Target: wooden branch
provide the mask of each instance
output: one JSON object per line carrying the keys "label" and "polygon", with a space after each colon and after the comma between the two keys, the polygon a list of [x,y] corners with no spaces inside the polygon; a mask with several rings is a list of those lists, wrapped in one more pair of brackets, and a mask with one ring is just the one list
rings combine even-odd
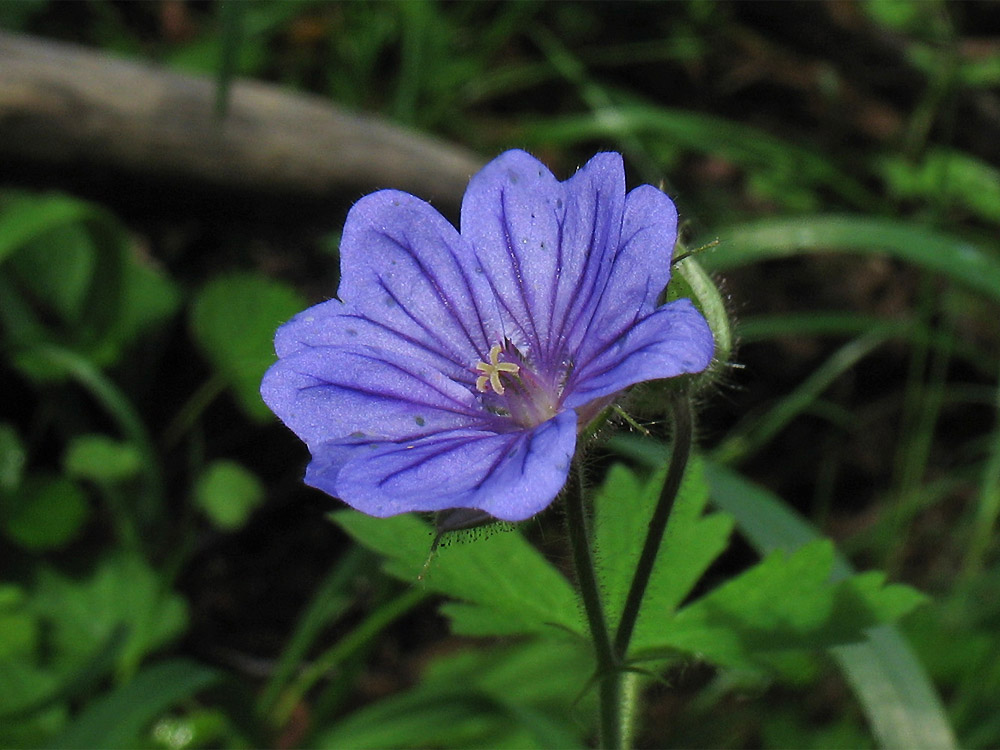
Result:
{"label": "wooden branch", "polygon": [[173,184],[314,197],[366,192],[375,188],[393,187],[453,206],[458,202],[470,177],[483,162],[472,153],[374,118],[350,114],[317,97],[289,92],[276,86],[245,80],[235,81],[231,89],[228,115],[220,121],[215,112],[215,83],[210,79],[178,74],[150,65],[121,60],[82,47],[0,32],[0,160],[59,165],[74,169],[105,170],[153,180],[167,179]]}

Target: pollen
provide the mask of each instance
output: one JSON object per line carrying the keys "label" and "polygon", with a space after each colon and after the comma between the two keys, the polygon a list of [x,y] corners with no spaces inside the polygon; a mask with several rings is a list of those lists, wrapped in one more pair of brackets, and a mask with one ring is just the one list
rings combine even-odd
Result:
{"label": "pollen", "polygon": [[513,374],[519,372],[520,368],[516,363],[498,361],[502,347],[496,343],[489,351],[489,363],[481,361],[474,367],[483,373],[477,379],[476,384],[477,390],[484,393],[491,387],[499,395],[503,395],[505,390],[500,378],[500,373],[508,373]]}

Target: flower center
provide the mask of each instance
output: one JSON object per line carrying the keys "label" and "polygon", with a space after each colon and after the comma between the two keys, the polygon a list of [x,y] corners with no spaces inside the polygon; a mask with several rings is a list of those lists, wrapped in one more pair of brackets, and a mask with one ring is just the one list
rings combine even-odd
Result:
{"label": "flower center", "polygon": [[484,394],[483,401],[488,409],[501,416],[509,416],[520,426],[533,427],[551,418],[559,412],[560,390],[552,383],[548,383],[522,361],[521,364],[500,360],[501,355],[506,353],[503,345],[495,344],[489,351],[488,362],[480,361],[474,367],[480,374],[476,381],[476,389]]}
{"label": "flower center", "polygon": [[501,350],[501,344],[495,344],[489,351],[489,363],[480,361],[475,367],[484,373],[477,378],[476,386],[478,391],[486,393],[491,385],[497,395],[504,395],[505,391],[500,375],[506,373],[516,374],[520,369],[518,364],[507,362],[500,362],[499,357]]}

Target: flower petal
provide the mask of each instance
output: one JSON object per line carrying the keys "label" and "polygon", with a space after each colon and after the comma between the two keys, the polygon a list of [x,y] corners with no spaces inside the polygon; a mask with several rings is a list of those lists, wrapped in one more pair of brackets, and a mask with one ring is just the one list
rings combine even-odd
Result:
{"label": "flower petal", "polygon": [[467,365],[457,363],[438,348],[429,348],[427,341],[413,338],[405,333],[391,328],[389,324],[372,321],[339,300],[334,299],[316,305],[298,314],[278,329],[275,336],[275,352],[282,358],[320,347],[333,347],[355,349],[362,346],[387,351],[397,356],[408,357],[430,364],[451,379],[473,385],[476,377],[475,371]]}
{"label": "flower petal", "polygon": [[502,520],[517,521],[531,517],[551,503],[566,481],[576,442],[576,413],[567,410],[532,430],[498,434],[479,430],[458,430],[443,432],[412,441],[359,444],[332,443],[313,450],[314,459],[307,470],[305,482],[339,498],[356,509],[373,516],[383,517],[411,511],[434,511],[452,508],[476,508]]}
{"label": "flower petal", "polygon": [[576,408],[596,399],[611,395],[635,383],[702,371],[710,364],[714,350],[714,341],[710,328],[702,315],[688,299],[680,299],[665,305],[632,326],[621,336],[605,344],[589,361],[582,363],[574,370],[566,387],[568,395],[563,404],[570,408]]}
{"label": "flower petal", "polygon": [[609,248],[617,248],[624,198],[624,171],[619,154],[598,154],[571,179],[560,184],[543,164],[523,151],[508,151],[489,163],[480,173],[473,177],[463,200],[461,220],[462,235],[471,242],[507,319],[506,335],[540,367],[562,357],[559,333],[565,329],[570,308],[581,296],[589,297]]}
{"label": "flower petal", "polygon": [[262,397],[275,414],[312,449],[329,441],[353,438],[372,441],[416,438],[444,430],[490,424],[493,416],[485,413],[468,387],[449,378],[431,364],[403,354],[361,345],[306,348],[281,359],[268,370],[261,385]]}
{"label": "flower petal", "polygon": [[591,293],[593,300],[583,300],[575,306],[570,318],[574,327],[567,335],[567,346],[578,364],[589,360],[607,341],[616,339],[638,319],[646,317],[655,309],[658,297],[669,281],[671,258],[676,241],[677,212],[672,200],[661,191],[649,185],[642,185],[626,195],[620,243],[610,258],[600,260],[604,272]]}
{"label": "flower petal", "polygon": [[384,190],[362,198],[348,214],[340,247],[342,274],[338,297],[362,317],[393,330],[464,367],[473,367],[501,337],[501,327],[495,302],[486,279],[477,270],[475,255],[467,241],[429,204],[406,193]]}

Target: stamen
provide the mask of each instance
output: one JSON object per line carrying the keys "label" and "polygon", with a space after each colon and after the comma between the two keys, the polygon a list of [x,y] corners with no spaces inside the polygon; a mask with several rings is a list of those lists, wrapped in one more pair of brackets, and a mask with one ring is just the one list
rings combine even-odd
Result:
{"label": "stamen", "polygon": [[479,392],[486,392],[489,384],[498,395],[503,395],[505,390],[499,375],[504,372],[513,374],[519,372],[520,368],[517,364],[509,362],[500,362],[498,358],[502,349],[501,344],[495,344],[489,351],[489,363],[481,361],[476,364],[475,368],[484,373],[477,378],[476,387]]}

